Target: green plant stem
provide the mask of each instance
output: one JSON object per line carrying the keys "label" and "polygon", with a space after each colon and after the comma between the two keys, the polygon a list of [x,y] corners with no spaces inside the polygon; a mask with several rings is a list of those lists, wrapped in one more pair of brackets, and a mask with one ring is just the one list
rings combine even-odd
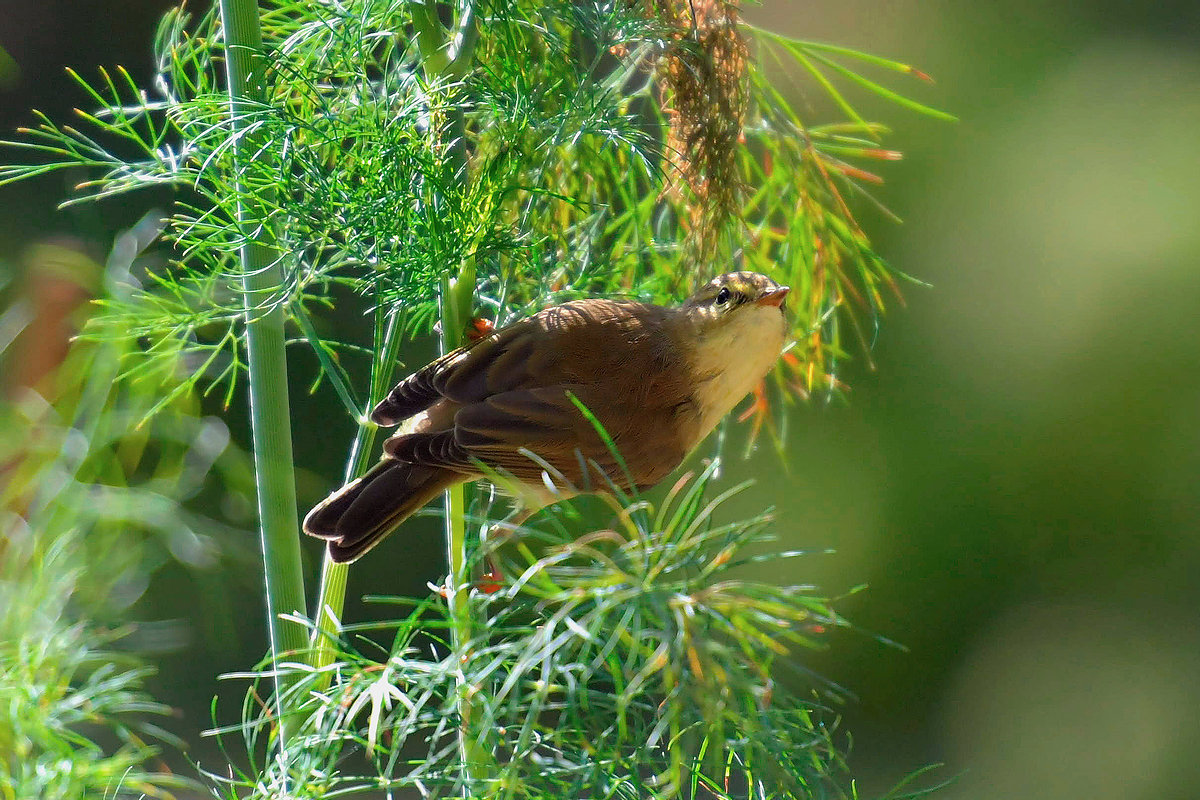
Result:
{"label": "green plant stem", "polygon": [[[464,659],[475,635],[470,603],[471,587],[466,530],[465,488],[460,483],[445,492],[445,534],[449,574],[446,587],[452,625],[451,642],[454,653]],[[462,76],[473,58],[478,28],[473,1],[465,0],[450,36],[432,14],[432,4],[425,4],[415,16],[426,74],[432,78],[456,79]],[[472,696],[477,689],[459,678],[457,703],[460,751],[466,781],[464,796],[468,798],[488,784],[492,756],[481,742],[483,732],[479,730],[477,704]],[[474,259],[470,256],[462,262],[457,277],[444,279],[441,296],[442,353],[446,353],[460,346],[473,308],[476,276]],[[462,108],[458,105],[452,109],[447,132],[449,139],[446,168],[451,179],[467,182],[466,126]]]}
{"label": "green plant stem", "polygon": [[[335,651],[335,639],[340,630],[340,621],[344,606],[348,569],[348,564],[334,562],[326,552],[323,563],[318,602],[316,609],[316,629],[313,635],[312,665],[319,670],[325,670],[333,663]],[[330,682],[330,676],[324,675],[318,680],[317,690],[326,688]]]}
{"label": "green plant stem", "polygon": [[427,75],[440,75],[449,63],[449,58],[445,51],[446,30],[438,18],[434,0],[414,3],[412,10],[413,20],[416,30],[418,44],[421,50],[424,69]]}
{"label": "green plant stem", "polygon": [[[344,605],[348,565],[335,563],[325,551],[319,595],[314,616],[316,622],[311,663],[317,670],[323,670],[333,663],[335,652],[335,642],[340,632],[340,621]],[[390,383],[403,328],[401,308],[386,311],[377,303],[375,331],[375,350],[378,356],[371,369],[371,383],[368,403],[372,405],[382,398]],[[343,481],[348,482],[365,471],[370,462],[377,428],[364,414],[354,438]],[[331,676],[323,673],[318,681],[318,689],[328,686]]]}
{"label": "green plant stem", "polygon": [[[446,583],[447,600],[452,621],[451,646],[459,658],[465,658],[474,638],[474,624],[470,601],[472,579],[469,570],[466,518],[465,492],[462,484],[457,484],[445,492],[445,538],[449,573]],[[474,790],[485,785],[490,775],[491,753],[480,743],[482,731],[478,730],[477,704],[473,699],[474,688],[459,678],[457,708],[460,722],[459,729],[460,752],[467,781],[465,796],[470,798]],[[471,312],[476,280],[474,262],[469,258],[462,264],[457,278],[444,280],[441,298],[442,352],[447,352],[463,344],[463,333]]]}
{"label": "green plant stem", "polygon": [[221,0],[220,9],[226,44],[226,68],[231,116],[231,136],[237,136],[235,158],[238,222],[245,239],[240,248],[246,318],[246,340],[252,434],[270,637],[274,664],[281,748],[286,749],[288,726],[284,699],[288,682],[278,667],[286,652],[303,652],[307,646],[306,631],[299,623],[284,620],[281,615],[304,615],[305,603],[294,480],[283,312],[279,305],[265,300],[283,284],[266,211],[272,201],[267,187],[257,187],[257,195],[247,188],[247,173],[260,144],[256,130],[246,118],[262,102],[264,64],[257,6],[253,0]]}
{"label": "green plant stem", "polygon": [[[466,3],[454,32],[448,32],[438,19],[433,2],[414,4],[413,17],[427,75],[443,77],[460,76],[473,56],[478,30],[473,3]],[[310,664],[322,671],[333,663],[345,597],[349,565],[333,563],[326,552],[315,613],[316,627],[313,634]],[[386,314],[387,331],[381,338],[380,311],[377,307],[376,350],[380,355],[372,368],[370,404],[377,402],[389,385],[391,365],[395,363],[402,326],[398,312]],[[448,559],[452,581],[460,584],[459,577],[465,578],[465,496],[461,486],[446,492]],[[443,352],[459,346],[464,323],[470,311],[474,292],[474,269],[473,261],[456,282],[466,290],[450,304],[443,304],[442,335]],[[377,427],[366,421],[360,421],[345,474],[346,483],[365,471],[368,464]],[[448,161],[453,174],[465,169],[465,122],[457,108],[451,125],[453,142]],[[318,687],[327,686],[332,676],[324,675],[318,680]],[[469,638],[469,620],[468,614],[464,619]],[[459,610],[466,611],[465,598]]]}
{"label": "green plant stem", "polygon": [[424,71],[430,77],[456,80],[464,75],[473,57],[479,30],[475,4],[472,0],[464,1],[452,30],[448,32],[438,17],[435,3],[430,0],[413,5],[413,19],[418,45],[421,51]]}
{"label": "green plant stem", "polygon": [[[333,663],[335,656],[335,643],[339,635],[349,569],[349,564],[333,562],[326,548],[324,558],[318,599],[314,614],[315,621],[310,658],[311,665],[319,671],[323,671]],[[369,462],[377,426],[368,422],[360,423],[353,443],[344,481],[348,482],[358,475],[364,472]],[[331,676],[323,672],[318,679],[316,689],[325,689],[331,681]]]}

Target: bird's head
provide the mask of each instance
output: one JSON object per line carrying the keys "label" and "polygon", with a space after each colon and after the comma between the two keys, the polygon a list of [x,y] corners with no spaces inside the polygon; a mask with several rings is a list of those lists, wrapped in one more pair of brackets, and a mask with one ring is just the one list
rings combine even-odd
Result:
{"label": "bird's head", "polygon": [[790,290],[764,275],[751,272],[734,272],[718,276],[698,290],[680,309],[687,322],[684,349],[687,354],[696,386],[696,398],[701,410],[701,436],[706,435],[713,425],[761,381],[774,365],[783,348],[789,327],[785,314],[784,299]]}
{"label": "bird's head", "polygon": [[784,319],[785,299],[790,289],[759,273],[740,271],[720,275],[708,282],[683,304],[683,308],[702,331],[709,332],[724,329],[736,321],[739,328],[752,321],[759,324],[787,327]]}

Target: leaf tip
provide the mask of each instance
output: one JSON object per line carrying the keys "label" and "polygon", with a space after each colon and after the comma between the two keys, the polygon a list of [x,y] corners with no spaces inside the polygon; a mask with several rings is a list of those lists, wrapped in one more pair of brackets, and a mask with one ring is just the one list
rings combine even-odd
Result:
{"label": "leaf tip", "polygon": [[910,65],[907,65],[907,70],[910,74],[927,83],[934,84],[935,82],[934,78],[929,74]]}

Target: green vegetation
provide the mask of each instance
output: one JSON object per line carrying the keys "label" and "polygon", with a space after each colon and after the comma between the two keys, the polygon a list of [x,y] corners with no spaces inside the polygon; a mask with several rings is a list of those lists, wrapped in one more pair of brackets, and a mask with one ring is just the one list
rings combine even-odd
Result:
{"label": "green vegetation", "polygon": [[[814,698],[789,697],[772,672],[839,620],[813,588],[755,585],[730,574],[770,522],[767,514],[735,524],[713,520],[724,494],[707,497],[716,462],[656,508],[637,497],[620,497],[611,529],[560,529],[544,555],[525,549],[514,587],[492,598],[471,590],[474,530],[491,518],[484,498],[451,493],[446,512],[451,574],[445,598],[392,599],[405,615],[368,626],[341,623],[346,568],[326,564],[316,611],[305,614],[290,446],[285,331],[310,350],[360,431],[349,448],[348,477],[369,463],[374,431],[365,414],[391,381],[399,344],[440,324],[445,347],[456,345],[477,313],[504,323],[542,305],[585,294],[623,294],[668,302],[714,273],[738,266],[768,273],[795,290],[795,342],[774,382],[784,396],[836,389],[835,363],[852,350],[842,332],[881,312],[894,280],[850,212],[849,201],[876,177],[850,161],[899,157],[877,145],[885,129],[854,112],[833,78],[937,116],[850,68],[916,71],[857,52],[750,32],[725,2],[459,2],[448,8],[396,0],[342,4],[226,1],[198,17],[174,11],[159,25],[155,91],[141,90],[120,68],[79,84],[94,102],[82,129],[47,120],[12,144],[42,159],[0,170],[0,183],[82,165],[91,171],[73,203],[168,185],[176,194],[162,234],[175,257],[140,287],[109,295],[84,336],[95,349],[124,344],[104,385],[153,385],[160,394],[138,417],[105,420],[117,430],[140,430],[204,391],[233,402],[247,373],[273,654],[253,677],[273,683],[274,701],[261,707],[252,688],[241,725],[250,760],[240,777],[215,779],[227,796],[325,797],[357,789],[416,787],[428,796],[591,797],[745,796],[787,798],[852,796],[825,712]],[[751,54],[801,62],[847,115],[843,122],[812,127],[765,78]],[[354,303],[374,321],[371,342],[341,342],[327,335],[326,311]],[[391,643],[374,650],[360,632],[387,630]],[[771,408],[765,393],[755,407],[761,423]]]}
{"label": "green vegetation", "polygon": [[[115,381],[123,361],[137,351],[136,342],[114,338],[76,345],[44,391],[53,404],[34,392],[14,390],[11,399],[0,404],[0,526],[0,746],[0,798],[159,797],[192,782],[163,770],[160,745],[182,745],[158,724],[170,710],[147,695],[144,681],[154,671],[131,648],[154,649],[155,634],[130,622],[151,573],[168,564],[204,571],[233,543],[237,520],[214,518],[209,496],[244,497],[252,476],[219,420],[200,416],[195,398],[179,395],[165,406],[161,401],[174,382],[170,373],[139,381]],[[119,237],[103,276],[104,292],[119,294],[133,289],[128,282],[134,256],[158,231],[145,223]],[[37,274],[56,274],[66,253],[46,247],[30,267]],[[101,269],[77,255],[79,271],[97,273]],[[157,632],[169,644],[170,630]]]}

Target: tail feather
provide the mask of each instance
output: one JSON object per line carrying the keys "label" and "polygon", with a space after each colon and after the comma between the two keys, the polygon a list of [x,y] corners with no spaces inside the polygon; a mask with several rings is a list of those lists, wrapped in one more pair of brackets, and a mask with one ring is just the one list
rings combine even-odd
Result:
{"label": "tail feather", "polygon": [[335,562],[343,563],[354,561],[380,542],[384,537],[448,486],[463,479],[462,475],[444,469],[413,464],[386,458],[367,473],[343,487],[309,512],[302,527],[309,535],[328,540],[330,555]]}

